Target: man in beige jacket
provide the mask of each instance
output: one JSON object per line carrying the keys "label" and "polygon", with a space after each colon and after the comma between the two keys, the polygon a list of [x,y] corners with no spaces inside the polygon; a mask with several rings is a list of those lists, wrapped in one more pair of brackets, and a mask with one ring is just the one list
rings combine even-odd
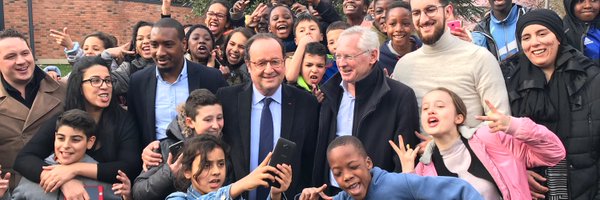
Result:
{"label": "man in beige jacket", "polygon": [[30,48],[24,36],[15,30],[9,29],[0,32],[0,121],[0,162],[2,173],[11,172],[10,188],[13,189],[18,183],[20,176],[13,171],[12,167],[17,154],[25,144],[37,131],[42,124],[49,118],[58,113],[63,111],[63,102],[65,98],[66,86],[52,79],[48,75],[35,65],[33,56]]}

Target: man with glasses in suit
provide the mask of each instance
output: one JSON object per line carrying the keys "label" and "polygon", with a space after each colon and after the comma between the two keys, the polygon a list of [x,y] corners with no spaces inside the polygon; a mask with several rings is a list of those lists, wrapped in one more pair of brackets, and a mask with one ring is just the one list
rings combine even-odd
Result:
{"label": "man with glasses in suit", "polygon": [[[296,143],[296,153],[292,155],[291,164],[293,175],[292,183],[286,193],[289,199],[299,192],[304,188],[310,186],[317,130],[318,110],[318,104],[316,98],[312,95],[293,86],[283,84],[285,68],[284,56],[285,50],[282,42],[270,34],[259,33],[248,40],[245,50],[245,59],[251,78],[250,83],[219,89],[217,96],[222,104],[225,123],[223,129],[223,140],[231,146],[230,153],[233,172],[228,174],[231,182],[237,181],[253,171],[275,145],[276,141],[281,137]],[[243,194],[244,198],[252,200],[265,200],[270,189],[261,187],[247,194]]]}

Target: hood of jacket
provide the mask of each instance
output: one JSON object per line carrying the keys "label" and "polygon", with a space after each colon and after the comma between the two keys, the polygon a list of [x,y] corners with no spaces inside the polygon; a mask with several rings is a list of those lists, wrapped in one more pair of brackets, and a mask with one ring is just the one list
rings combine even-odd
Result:
{"label": "hood of jacket", "polygon": [[576,49],[582,50],[581,42],[583,37],[582,36],[588,27],[593,24],[597,27],[600,27],[600,14],[590,23],[579,20],[575,15],[574,7],[578,0],[563,0],[565,10],[566,14],[563,18],[563,22],[565,30],[566,35]]}
{"label": "hood of jacket", "polygon": [[183,140],[185,137],[183,134],[182,129],[179,125],[178,121],[179,121],[180,116],[177,116],[168,126],[166,132],[167,138],[176,140],[177,141]]}

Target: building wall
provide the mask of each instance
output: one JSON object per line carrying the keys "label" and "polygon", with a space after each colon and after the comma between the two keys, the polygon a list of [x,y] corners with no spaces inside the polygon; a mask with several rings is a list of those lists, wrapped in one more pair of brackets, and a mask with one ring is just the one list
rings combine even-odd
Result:
{"label": "building wall", "polygon": [[[68,27],[68,32],[74,41],[81,41],[85,35],[96,31],[102,31],[115,35],[121,45],[127,43],[131,37],[131,28],[137,21],[142,20],[153,22],[160,18],[160,4],[155,4],[125,1],[119,0],[33,0],[32,6],[36,59],[64,59],[63,47],[60,47],[49,35],[49,30],[52,29],[62,30],[63,27]],[[29,31],[27,7],[27,0],[4,0],[4,6],[5,28],[13,28],[25,34],[29,37]],[[178,20],[183,24],[194,23],[201,23],[200,18],[191,14],[191,8],[172,6],[172,17]]]}

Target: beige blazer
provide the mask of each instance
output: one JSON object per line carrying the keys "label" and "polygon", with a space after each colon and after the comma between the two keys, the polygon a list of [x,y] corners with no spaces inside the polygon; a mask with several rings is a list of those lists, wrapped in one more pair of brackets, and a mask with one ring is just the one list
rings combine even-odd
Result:
{"label": "beige blazer", "polygon": [[0,163],[3,173],[7,172],[11,172],[11,180],[10,184],[12,190],[18,183],[20,176],[14,172],[13,167],[14,162],[17,155],[22,148],[37,131],[42,124],[49,118],[63,111],[65,95],[66,95],[66,84],[58,82],[47,76],[41,81],[37,95],[30,109],[9,95],[0,83]]}

